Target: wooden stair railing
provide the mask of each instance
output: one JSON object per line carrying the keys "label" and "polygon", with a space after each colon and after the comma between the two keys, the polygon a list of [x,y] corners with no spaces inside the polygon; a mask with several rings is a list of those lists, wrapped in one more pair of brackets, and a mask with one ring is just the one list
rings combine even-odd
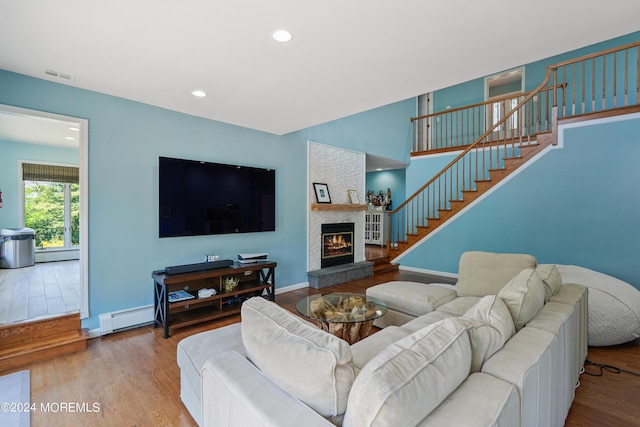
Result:
{"label": "wooden stair railing", "polygon": [[[497,118],[493,113],[493,106],[498,103],[501,111],[508,111],[514,103],[519,103],[532,92],[524,92],[519,94],[493,98],[491,100],[412,118],[413,130],[413,143],[411,155],[414,156],[462,149],[474,142],[488,129],[495,123]],[[529,110],[529,116],[520,121],[517,114],[511,116],[499,131],[534,135],[551,129],[551,108],[546,107],[552,105],[553,87],[548,87],[543,97],[536,100],[534,108]],[[564,85],[559,85],[557,89],[563,89]]]}
{"label": "wooden stair railing", "polygon": [[[468,145],[460,147],[461,153],[396,209],[388,213],[388,224],[387,247],[389,255],[393,259],[428,235],[526,162],[549,145],[557,143],[557,124],[560,119],[619,111],[639,110],[640,102],[640,41],[546,67],[546,77],[536,89],[523,96],[515,107]],[[469,129],[462,125],[451,126],[452,135],[459,130]],[[624,62],[624,67],[617,67],[620,62]]]}

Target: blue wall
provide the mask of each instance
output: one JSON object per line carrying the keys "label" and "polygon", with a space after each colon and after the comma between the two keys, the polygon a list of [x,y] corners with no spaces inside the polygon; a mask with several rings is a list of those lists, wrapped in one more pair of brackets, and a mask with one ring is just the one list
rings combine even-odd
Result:
{"label": "blue wall", "polygon": [[405,177],[405,169],[394,169],[375,172],[368,172],[366,175],[366,190],[378,194],[381,190],[386,193],[387,189],[391,189],[392,209],[394,209],[400,205],[405,199],[406,192]]}
{"label": "blue wall", "polygon": [[[175,112],[135,102],[0,70],[0,103],[20,107],[87,119],[89,123],[89,318],[83,321],[83,326],[91,329],[99,326],[99,314],[153,304],[151,272],[166,266],[200,262],[204,254],[217,254],[224,258],[234,258],[240,252],[268,252],[278,263],[276,284],[278,288],[306,282],[307,159],[307,139],[402,160],[409,159],[409,118],[413,113],[414,100],[405,101],[284,136],[279,136]],[[158,239],[158,156],[166,156],[272,168],[276,169],[276,231],[251,234]],[[4,209],[1,227],[16,226],[15,215]],[[4,195],[13,191],[2,183]],[[0,157],[8,153],[2,145]],[[15,204],[9,195],[7,202]]]}
{"label": "blue wall", "polygon": [[400,265],[457,274],[459,257],[466,250],[526,253],[534,255],[540,263],[574,264],[597,270],[624,280],[640,289],[640,272],[637,268],[637,256],[640,252],[640,230],[637,226],[637,214],[640,210],[640,196],[636,188],[640,178],[637,160],[640,156],[640,118],[637,114],[634,119],[597,124],[584,122],[577,127],[567,128],[564,134],[564,148],[552,150],[464,214],[400,260]]}
{"label": "blue wall", "polygon": [[[281,137],[170,111],[143,104],[11,73],[0,70],[0,103],[87,119],[89,123],[89,286],[90,317],[83,322],[84,327],[97,328],[99,314],[153,303],[151,271],[173,265],[200,262],[204,254],[217,254],[224,258],[234,258],[238,252],[267,251],[279,264],[276,277],[278,287],[306,282],[306,240],[300,236],[306,236],[306,144],[290,144]],[[276,168],[277,203],[276,232],[235,235],[159,239],[157,214],[158,156],[166,156]]]}
{"label": "blue wall", "polygon": [[[0,103],[86,119],[89,123],[89,282],[90,317],[82,324],[89,328],[97,328],[99,314],[153,303],[151,271],[170,265],[198,262],[206,252],[232,259],[239,252],[267,251],[278,263],[277,286],[282,287],[306,282],[307,144],[309,140],[406,162],[410,160],[411,128],[409,118],[415,114],[415,99],[410,99],[282,136],[278,136],[170,111],[139,103],[0,70]],[[515,199],[496,193],[476,207],[473,213],[460,219],[402,261],[403,265],[454,272],[461,251],[468,249],[532,250],[541,262],[574,262],[610,273],[639,285],[640,281],[628,262],[631,252],[639,253],[630,238],[638,240],[633,228],[626,228],[627,212],[637,212],[637,199],[632,208],[615,214],[611,222],[609,203],[591,205],[588,191],[584,199],[567,195],[566,183],[556,190],[556,181],[548,188],[538,188],[540,184],[526,183],[537,191],[559,191],[549,199],[548,194],[525,191],[520,186],[501,189]],[[275,168],[277,172],[276,231],[267,233],[158,239],[157,202],[158,156],[167,156]],[[458,106],[483,99],[483,83],[481,79],[437,92],[434,104]],[[594,160],[583,155],[577,160],[566,160],[558,153],[573,152],[571,146],[582,136],[570,133],[566,150],[552,152],[544,158],[545,163],[559,155],[564,160],[559,171],[544,163],[535,166],[561,183],[566,176],[565,169],[579,168],[579,161]],[[413,164],[407,172],[406,193],[410,194],[427,180],[421,178],[434,173],[432,164],[420,161]],[[567,219],[548,200],[553,200],[562,209],[572,208],[584,226],[573,225],[581,231],[568,235]],[[526,68],[526,84],[536,86],[543,78],[535,76],[545,69],[537,63]],[[640,32],[626,37],[598,45],[598,49],[639,38]],[[539,213],[528,224],[517,217],[527,212],[521,205]],[[11,226],[16,224],[12,218],[0,217]],[[625,125],[624,136],[636,134]],[[587,144],[602,146],[601,142],[587,139]],[[610,184],[624,188],[622,181],[615,180]],[[605,159],[614,153],[597,151]],[[530,198],[537,194],[538,203],[532,204]],[[611,250],[612,242],[616,245],[615,260]],[[593,231],[594,224],[605,228]],[[634,157],[628,153],[623,161]]]}
{"label": "blue wall", "polygon": [[402,101],[326,123],[286,135],[286,138],[296,142],[309,141],[330,145],[392,159],[405,163],[409,163],[412,140],[412,127],[410,119],[416,112],[416,104],[415,97]]}
{"label": "blue wall", "polygon": [[25,161],[48,162],[73,165],[79,165],[79,151],[75,149],[20,143],[9,141],[0,140],[0,189],[3,194],[3,207],[0,211],[0,228],[15,228],[19,226],[18,221],[19,214],[18,197],[19,178],[20,174],[18,161]]}

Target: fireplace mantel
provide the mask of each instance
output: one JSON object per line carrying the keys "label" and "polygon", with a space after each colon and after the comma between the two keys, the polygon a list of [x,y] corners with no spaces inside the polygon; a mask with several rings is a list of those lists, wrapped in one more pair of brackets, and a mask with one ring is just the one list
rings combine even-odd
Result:
{"label": "fireplace mantel", "polygon": [[364,211],[368,210],[368,206],[363,204],[336,204],[328,203],[324,204],[312,203],[311,206],[311,211]]}

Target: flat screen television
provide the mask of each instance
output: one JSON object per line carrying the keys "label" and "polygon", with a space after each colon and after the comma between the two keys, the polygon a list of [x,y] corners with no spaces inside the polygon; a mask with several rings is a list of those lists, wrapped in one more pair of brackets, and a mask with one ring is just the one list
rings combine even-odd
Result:
{"label": "flat screen television", "polygon": [[159,157],[159,238],[171,237],[275,231],[275,170],[164,157]]}

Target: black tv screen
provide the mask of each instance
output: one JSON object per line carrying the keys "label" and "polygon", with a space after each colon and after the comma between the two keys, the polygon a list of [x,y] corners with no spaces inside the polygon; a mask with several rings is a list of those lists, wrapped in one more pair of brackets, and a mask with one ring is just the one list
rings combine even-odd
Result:
{"label": "black tv screen", "polygon": [[275,170],[164,157],[159,157],[159,238],[171,237],[275,231]]}

